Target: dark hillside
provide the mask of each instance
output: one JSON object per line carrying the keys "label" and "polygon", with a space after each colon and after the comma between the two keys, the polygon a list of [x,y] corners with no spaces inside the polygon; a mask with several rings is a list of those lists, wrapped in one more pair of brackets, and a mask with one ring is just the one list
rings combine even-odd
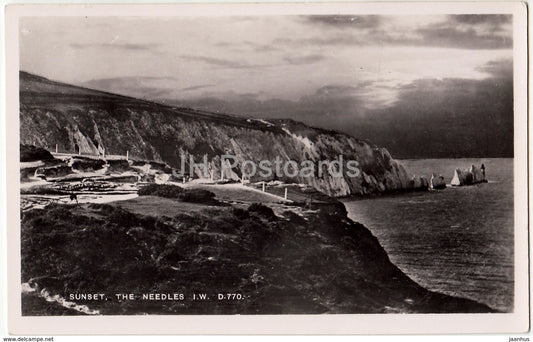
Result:
{"label": "dark hillside", "polygon": [[[455,298],[427,291],[412,281],[391,263],[375,237],[364,227],[347,219],[341,203],[335,211],[333,205],[301,216],[289,207],[280,212],[261,205],[240,208],[228,206],[201,207],[193,214],[181,213],[171,217],[141,216],[110,205],[86,204],[81,206],[54,205],[24,213],[22,221],[22,280],[38,291],[44,288],[52,295],[57,294],[65,298],[78,293],[104,293],[106,300],[92,301],[76,300],[77,305],[85,305],[101,314],[280,314],[423,312],[490,312],[490,308],[472,301]],[[37,299],[35,293],[23,296],[25,314],[65,314],[64,309]],[[142,300],[142,293],[184,294],[184,300]],[[115,293],[134,293],[135,300],[116,300]],[[193,293],[206,293],[209,299],[200,302],[192,300]],[[238,298],[219,299],[218,294],[239,294]]]}

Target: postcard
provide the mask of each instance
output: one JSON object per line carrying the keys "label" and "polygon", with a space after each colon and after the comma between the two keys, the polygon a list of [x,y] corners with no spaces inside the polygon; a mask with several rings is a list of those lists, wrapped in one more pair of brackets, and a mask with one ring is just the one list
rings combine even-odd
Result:
{"label": "postcard", "polygon": [[9,332],[15,334],[306,334],[515,333],[529,330],[527,140],[527,9],[523,2],[398,3],[319,3],[8,5],[6,10],[7,94],[7,151]]}

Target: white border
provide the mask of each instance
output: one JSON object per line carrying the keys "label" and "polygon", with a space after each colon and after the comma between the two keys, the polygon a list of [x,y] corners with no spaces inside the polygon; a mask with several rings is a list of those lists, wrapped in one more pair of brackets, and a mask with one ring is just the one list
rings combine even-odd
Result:
{"label": "white border", "polygon": [[[411,334],[468,333],[500,333],[525,332],[529,329],[528,238],[528,218],[527,165],[527,9],[524,3],[518,2],[452,2],[446,3],[344,3],[214,4],[89,5],[8,5],[6,9],[6,82],[7,192],[9,199],[7,206],[8,277],[8,297],[9,332],[15,334],[176,334]],[[193,316],[108,316],[86,317],[77,316],[59,317],[25,317],[21,316],[20,293],[20,201],[19,184],[18,73],[19,69],[18,20],[21,16],[211,16],[238,15],[323,14],[341,14],[413,14],[508,13],[514,15],[514,69],[515,151],[514,160],[515,180],[515,304],[513,313],[499,314],[391,314],[317,315]]]}

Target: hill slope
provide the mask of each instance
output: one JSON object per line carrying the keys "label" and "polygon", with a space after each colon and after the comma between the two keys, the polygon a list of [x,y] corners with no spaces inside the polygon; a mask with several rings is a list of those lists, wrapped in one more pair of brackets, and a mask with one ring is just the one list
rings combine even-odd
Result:
{"label": "hill slope", "polygon": [[[69,299],[103,315],[171,314],[307,314],[330,313],[398,313],[493,312],[489,307],[470,300],[452,297],[429,291],[419,286],[393,265],[375,237],[365,227],[348,219],[342,203],[333,203],[317,206],[311,211],[297,206],[277,205],[270,207],[254,204],[248,206],[192,204],[194,209],[184,209],[182,201],[152,197],[146,200],[172,206],[173,217],[165,216],[155,208],[150,216],[133,213],[138,209],[146,210],[145,203],[117,202],[113,204],[52,205],[23,213],[21,232],[22,256],[22,280],[31,291],[22,296],[23,315],[45,315],[78,314],[74,309],[67,313],[52,300],[48,302],[41,298],[44,290],[51,295],[70,299],[72,294],[101,293],[101,300]],[[144,300],[142,294],[183,294],[178,300]],[[117,300],[116,293],[132,293],[136,298],[129,300]],[[204,301],[192,300],[193,293],[205,293],[209,298]]]}
{"label": "hill slope", "polygon": [[[314,128],[289,120],[266,121],[247,119],[184,108],[171,107],[155,103],[55,82],[24,72],[20,72],[20,129],[21,143],[53,149],[57,144],[60,151],[74,152],[78,150],[85,154],[97,154],[105,148],[106,154],[124,154],[128,150],[130,156],[145,159],[162,161],[177,169],[181,165],[180,157],[185,156],[187,161],[191,156],[199,163],[206,154],[208,159],[208,170],[197,168],[194,176],[208,178],[213,173],[217,179],[221,173],[220,155],[235,155],[239,166],[226,176],[238,180],[241,175],[240,167],[246,159],[258,164],[262,160],[268,160],[273,164],[277,156],[284,161],[293,160],[299,165],[307,159],[317,166],[320,161],[332,161],[343,155],[342,176],[335,177],[324,171],[322,175],[304,176],[281,176],[276,178],[289,182],[305,183],[332,196],[344,196],[412,189],[415,185],[401,165],[392,159],[388,151],[345,134]],[[360,173],[352,177],[348,176],[346,164],[349,160],[357,160]],[[253,181],[276,179],[274,175],[267,177],[254,176]]]}

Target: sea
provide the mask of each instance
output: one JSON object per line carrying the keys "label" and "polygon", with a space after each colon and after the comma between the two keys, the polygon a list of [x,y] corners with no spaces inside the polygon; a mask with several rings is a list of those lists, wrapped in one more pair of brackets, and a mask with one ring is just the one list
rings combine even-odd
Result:
{"label": "sea", "polygon": [[[450,295],[476,300],[502,312],[512,312],[514,299],[514,230],[513,159],[503,158],[487,158],[483,159],[433,159],[399,160],[410,174],[425,175],[430,179],[432,173],[443,175],[449,186],[445,189],[344,201],[350,218],[365,225],[378,239],[388,254],[391,261],[412,279],[427,289]],[[470,186],[452,187],[449,184],[456,168],[467,169],[471,164],[479,167],[483,162],[489,182]]]}

